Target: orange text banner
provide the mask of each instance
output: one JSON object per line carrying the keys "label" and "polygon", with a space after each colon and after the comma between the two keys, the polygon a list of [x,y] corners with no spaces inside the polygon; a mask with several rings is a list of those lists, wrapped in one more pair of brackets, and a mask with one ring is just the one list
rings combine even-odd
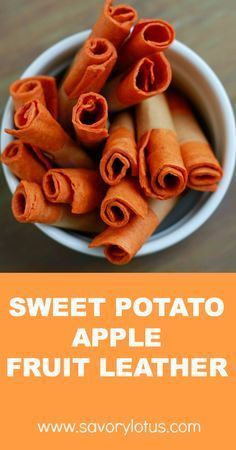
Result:
{"label": "orange text banner", "polygon": [[141,449],[184,450],[204,448],[233,448],[235,444],[235,365],[236,274],[0,274],[1,340],[1,447],[7,449],[66,449]]}

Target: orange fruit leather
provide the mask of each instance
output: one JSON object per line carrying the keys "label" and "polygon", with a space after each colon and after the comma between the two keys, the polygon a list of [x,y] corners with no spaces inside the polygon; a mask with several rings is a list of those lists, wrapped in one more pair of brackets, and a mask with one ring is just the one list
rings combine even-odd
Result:
{"label": "orange fruit leather", "polygon": [[98,211],[94,211],[87,214],[83,214],[79,215],[71,214],[70,209],[67,205],[58,205],[49,203],[44,196],[41,186],[36,183],[25,181],[21,181],[13,195],[12,202],[12,211],[16,220],[22,223],[34,223],[36,222],[44,224],[51,225],[67,229],[92,233],[97,233],[103,230],[104,226],[100,220],[99,217]]}
{"label": "orange fruit leather", "polygon": [[117,184],[128,174],[136,177],[138,174],[137,147],[135,139],[135,133],[133,120],[131,114],[127,112],[124,112],[117,115],[113,121],[109,130],[109,136],[103,151],[102,157],[100,161],[100,172],[103,179],[107,184],[112,186]]}
{"label": "orange fruit leather", "polygon": [[77,54],[62,84],[62,87],[67,95],[70,99],[77,98],[82,94],[90,91],[99,92],[102,88],[111,72],[117,59],[117,53],[113,44],[106,39],[100,38],[91,38],[86,41],[84,45]]}
{"label": "orange fruit leather", "polygon": [[60,125],[52,116],[43,104],[36,100],[24,105],[16,111],[14,119],[17,130],[13,129],[13,130],[6,129],[5,131],[10,134],[33,146],[37,146],[49,155],[50,157],[57,165],[65,167],[78,167],[93,168],[93,162],[83,149],[78,147]]}
{"label": "orange fruit leather", "polygon": [[147,215],[144,218],[139,216],[133,216],[127,225],[121,228],[108,227],[105,231],[98,235],[90,244],[90,248],[104,246],[105,248],[104,252],[107,259],[113,264],[122,265],[129,263],[148,238],[149,238],[156,228],[158,224],[158,219],[154,212],[149,207]]}
{"label": "orange fruit leather", "polygon": [[104,253],[107,259],[113,264],[122,265],[129,263],[143,245],[149,238],[155,230],[157,226],[161,223],[175,206],[177,202],[176,198],[162,201],[156,200],[149,200],[147,214],[143,217],[137,215],[133,215],[128,223],[124,226],[122,228],[108,227],[100,234],[94,238],[94,239],[90,244],[90,248],[102,246],[104,247]]}
{"label": "orange fruit leather", "polygon": [[223,176],[223,171],[206,137],[200,127],[190,105],[183,96],[175,91],[171,91],[167,96],[173,120],[179,141],[183,160],[188,173],[188,186],[192,189],[202,191],[214,192],[217,188],[218,184]]}
{"label": "orange fruit leather", "polygon": [[175,33],[173,27],[166,21],[159,19],[141,19],[134,27],[133,31],[120,50],[117,63],[115,68],[116,72],[122,72],[142,58],[157,52],[162,52],[170,46],[175,37]]}
{"label": "orange fruit leather", "polygon": [[136,111],[137,130],[139,139],[138,149],[139,153],[139,178],[140,184],[147,196],[155,199],[163,200],[177,196],[185,190],[187,182],[187,171],[184,165],[179,145],[168,105],[164,95],[162,94],[147,100],[137,106]]}
{"label": "orange fruit leather", "polygon": [[30,77],[23,79],[17,80],[10,85],[10,94],[13,99],[15,110],[19,109],[23,105],[29,101],[38,100],[45,106],[56,120],[58,116],[58,94],[57,90],[56,81],[54,77],[41,75],[40,76]]}
{"label": "orange fruit leather", "polygon": [[19,222],[26,223],[36,222],[49,224],[53,224],[57,222],[61,218],[62,214],[62,207],[49,204],[46,200],[43,194],[42,189],[38,184],[26,181],[21,181],[16,190],[13,196],[12,201],[12,211],[14,216]]}
{"label": "orange fruit leather", "polygon": [[118,185],[112,186],[108,189],[107,193],[101,204],[101,218],[108,226],[117,227],[117,228],[125,226],[130,221],[133,216],[145,217],[148,212],[148,205],[146,200],[143,195],[137,180],[131,179],[123,179]]}
{"label": "orange fruit leather", "polygon": [[44,175],[47,171],[52,165],[39,149],[33,146],[26,144],[19,140],[14,140],[8,144],[1,156],[1,162],[9,167],[12,173],[20,179],[23,179],[27,181],[35,182],[41,184]]}
{"label": "orange fruit leather", "polygon": [[105,187],[98,172],[96,171],[84,169],[50,169],[45,175],[43,179],[43,190],[47,200],[53,203],[65,203],[71,205],[72,213],[77,214],[83,214],[91,211],[99,207],[104,196],[105,192]]}
{"label": "orange fruit leather", "polygon": [[113,0],[105,0],[103,8],[99,17],[92,30],[91,37],[102,37],[107,39],[115,45],[116,49],[120,47],[128,36],[130,32],[131,28],[137,19],[137,14],[136,10],[132,7],[128,5],[121,5],[113,6]]}
{"label": "orange fruit leather", "polygon": [[107,126],[108,118],[108,108],[107,103],[104,97],[99,94],[90,92],[80,96],[76,104],[73,109],[72,116],[72,121],[78,142],[82,144],[85,148],[93,148],[97,146],[103,142],[108,136],[108,130]]}
{"label": "orange fruit leather", "polygon": [[139,103],[148,98],[163,92],[167,89],[171,81],[172,73],[170,64],[164,54],[162,52],[158,53],[155,53],[148,57],[145,57],[141,59],[130,69],[123,75],[115,77],[114,79],[107,83],[103,91],[103,93],[107,100],[110,110],[114,112],[124,109]]}
{"label": "orange fruit leather", "polygon": [[187,182],[187,174],[181,155],[175,133],[171,130],[159,129],[154,129],[145,134],[141,140],[139,146],[139,178],[141,186],[148,197],[155,198],[162,200],[177,196],[185,190]]}

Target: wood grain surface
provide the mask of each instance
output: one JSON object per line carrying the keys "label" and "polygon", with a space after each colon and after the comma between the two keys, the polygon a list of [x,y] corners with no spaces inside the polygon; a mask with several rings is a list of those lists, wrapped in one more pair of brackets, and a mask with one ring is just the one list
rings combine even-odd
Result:
{"label": "wood grain surface", "polygon": [[[10,194],[1,170],[0,180],[0,271],[5,272],[21,271],[26,272],[46,271],[89,272],[203,272],[236,272],[236,182],[235,177],[224,201],[212,218],[196,233],[181,243],[168,250],[153,255],[135,259],[131,264],[123,268],[112,266],[104,260],[83,255],[67,249],[52,241],[31,225],[21,225],[13,220],[10,210]],[[90,27],[95,20],[102,5],[102,0],[0,0],[0,43],[0,90],[1,112],[7,99],[9,83],[18,78],[27,65],[44,50],[64,37]],[[131,0],[128,2],[137,8],[140,16],[151,17],[160,17],[170,21],[175,27],[178,38],[196,51],[207,61],[222,81],[235,107],[236,97],[236,41],[235,37],[236,21],[236,0],[206,0],[202,1],[188,0]]]}

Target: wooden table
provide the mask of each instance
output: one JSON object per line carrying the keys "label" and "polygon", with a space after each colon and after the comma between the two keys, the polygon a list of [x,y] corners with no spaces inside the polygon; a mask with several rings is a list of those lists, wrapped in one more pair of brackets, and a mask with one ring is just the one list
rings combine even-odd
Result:
{"label": "wooden table", "polygon": [[[1,229],[0,246],[0,271],[4,272],[23,271],[33,272],[37,271],[100,272],[122,271],[139,272],[234,272],[236,268],[236,181],[235,178],[224,201],[212,218],[198,231],[183,242],[166,251],[146,257],[136,259],[127,267],[121,268],[113,267],[104,260],[89,257],[69,250],[52,241],[31,225],[21,225],[13,220],[10,210],[10,194],[1,171],[0,176],[0,225]],[[1,25],[0,31],[1,37],[0,54],[1,66],[0,88],[1,112],[8,96],[8,84],[17,78],[28,64],[45,49],[64,37],[91,26],[96,18],[103,0],[11,0],[2,0],[0,7]],[[187,0],[130,0],[130,4],[138,8],[140,16],[165,18],[175,26],[178,39],[190,46],[204,58],[218,75],[235,105],[236,97],[235,73],[236,69],[235,59],[236,47],[235,39],[236,19],[236,9],[235,0],[207,0],[203,1]]]}

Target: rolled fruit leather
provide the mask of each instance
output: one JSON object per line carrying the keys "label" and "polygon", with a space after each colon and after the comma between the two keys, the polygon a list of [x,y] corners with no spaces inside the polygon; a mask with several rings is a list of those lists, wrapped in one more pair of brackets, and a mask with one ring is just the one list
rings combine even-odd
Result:
{"label": "rolled fruit leather", "polygon": [[10,85],[10,94],[12,97],[15,109],[17,110],[26,103],[30,101],[37,100],[44,104],[49,111],[56,120],[58,117],[58,94],[56,82],[55,78],[50,76],[38,75],[40,76],[30,77],[26,78],[17,80]]}
{"label": "rolled fruit leather", "polygon": [[169,108],[165,96],[162,94],[146,100],[136,107],[136,122],[138,138],[139,166],[139,180],[141,186],[148,197],[155,198],[162,200],[177,196],[185,190],[187,182],[187,172],[181,154],[180,148]]}
{"label": "rolled fruit leather", "polygon": [[171,90],[167,97],[180,146],[182,157],[188,173],[188,187],[195,190],[214,192],[217,188],[218,184],[223,176],[223,171],[210,145],[195,116],[190,105],[182,94],[172,91]]}
{"label": "rolled fruit leather", "polygon": [[165,218],[175,206],[177,202],[177,198],[172,198],[164,201],[154,200],[149,200],[149,205],[148,214],[143,218],[139,216],[134,216],[127,225],[121,228],[108,227],[100,234],[93,239],[89,246],[92,248],[101,246],[105,247],[104,252],[107,259],[112,263],[118,265],[124,265],[130,262],[143,245],[149,238],[158,226]]}
{"label": "rolled fruit leather", "polygon": [[101,218],[107,225],[118,228],[127,225],[133,216],[138,216],[144,218],[148,213],[148,205],[147,201],[144,196],[139,185],[138,180],[133,179],[129,178],[125,178],[117,185],[110,187],[107,192],[105,197],[102,202],[101,207]]}
{"label": "rolled fruit leather", "polygon": [[137,147],[135,137],[135,132],[133,119],[131,114],[127,111],[116,115],[115,119],[113,119],[109,132],[109,136],[103,151],[102,157],[100,161],[100,173],[103,179],[108,185],[113,186],[119,184],[122,179],[128,175],[130,175],[134,177],[138,175],[138,162]]}
{"label": "rolled fruit leather", "polygon": [[23,179],[27,181],[35,182],[41,184],[45,173],[53,166],[50,162],[43,154],[41,150],[34,146],[26,144],[19,140],[14,140],[7,145],[0,158],[2,163],[6,165],[10,169],[13,174],[21,180]]}
{"label": "rolled fruit leather", "polygon": [[85,148],[97,150],[104,141],[108,136],[108,108],[107,103],[105,99],[102,95],[95,93],[89,92],[91,93],[84,94],[80,96],[77,103],[73,108],[72,117],[72,121],[76,135],[77,141],[82,144]]}
{"label": "rolled fruit leather", "polygon": [[136,10],[132,7],[128,5],[119,5],[113,6],[114,1],[110,0],[105,0],[103,8],[100,15],[98,19],[93,27],[91,37],[102,37],[108,39],[115,46],[118,50],[128,36],[133,25],[137,19],[137,14]]}
{"label": "rolled fruit leather", "polygon": [[106,97],[110,112],[117,112],[139,103],[150,97],[156,96],[156,95],[165,91],[169,86],[172,76],[172,72],[170,64],[165,55],[161,52],[159,53],[155,53],[147,57],[142,58],[125,73],[117,76],[107,83],[101,93]]}
{"label": "rolled fruit leather", "polygon": [[43,191],[48,201],[52,203],[63,203],[71,205],[72,214],[83,214],[94,210],[95,209],[100,207],[102,200],[105,194],[105,186],[98,171],[83,169],[52,169],[45,174],[43,180]]}

